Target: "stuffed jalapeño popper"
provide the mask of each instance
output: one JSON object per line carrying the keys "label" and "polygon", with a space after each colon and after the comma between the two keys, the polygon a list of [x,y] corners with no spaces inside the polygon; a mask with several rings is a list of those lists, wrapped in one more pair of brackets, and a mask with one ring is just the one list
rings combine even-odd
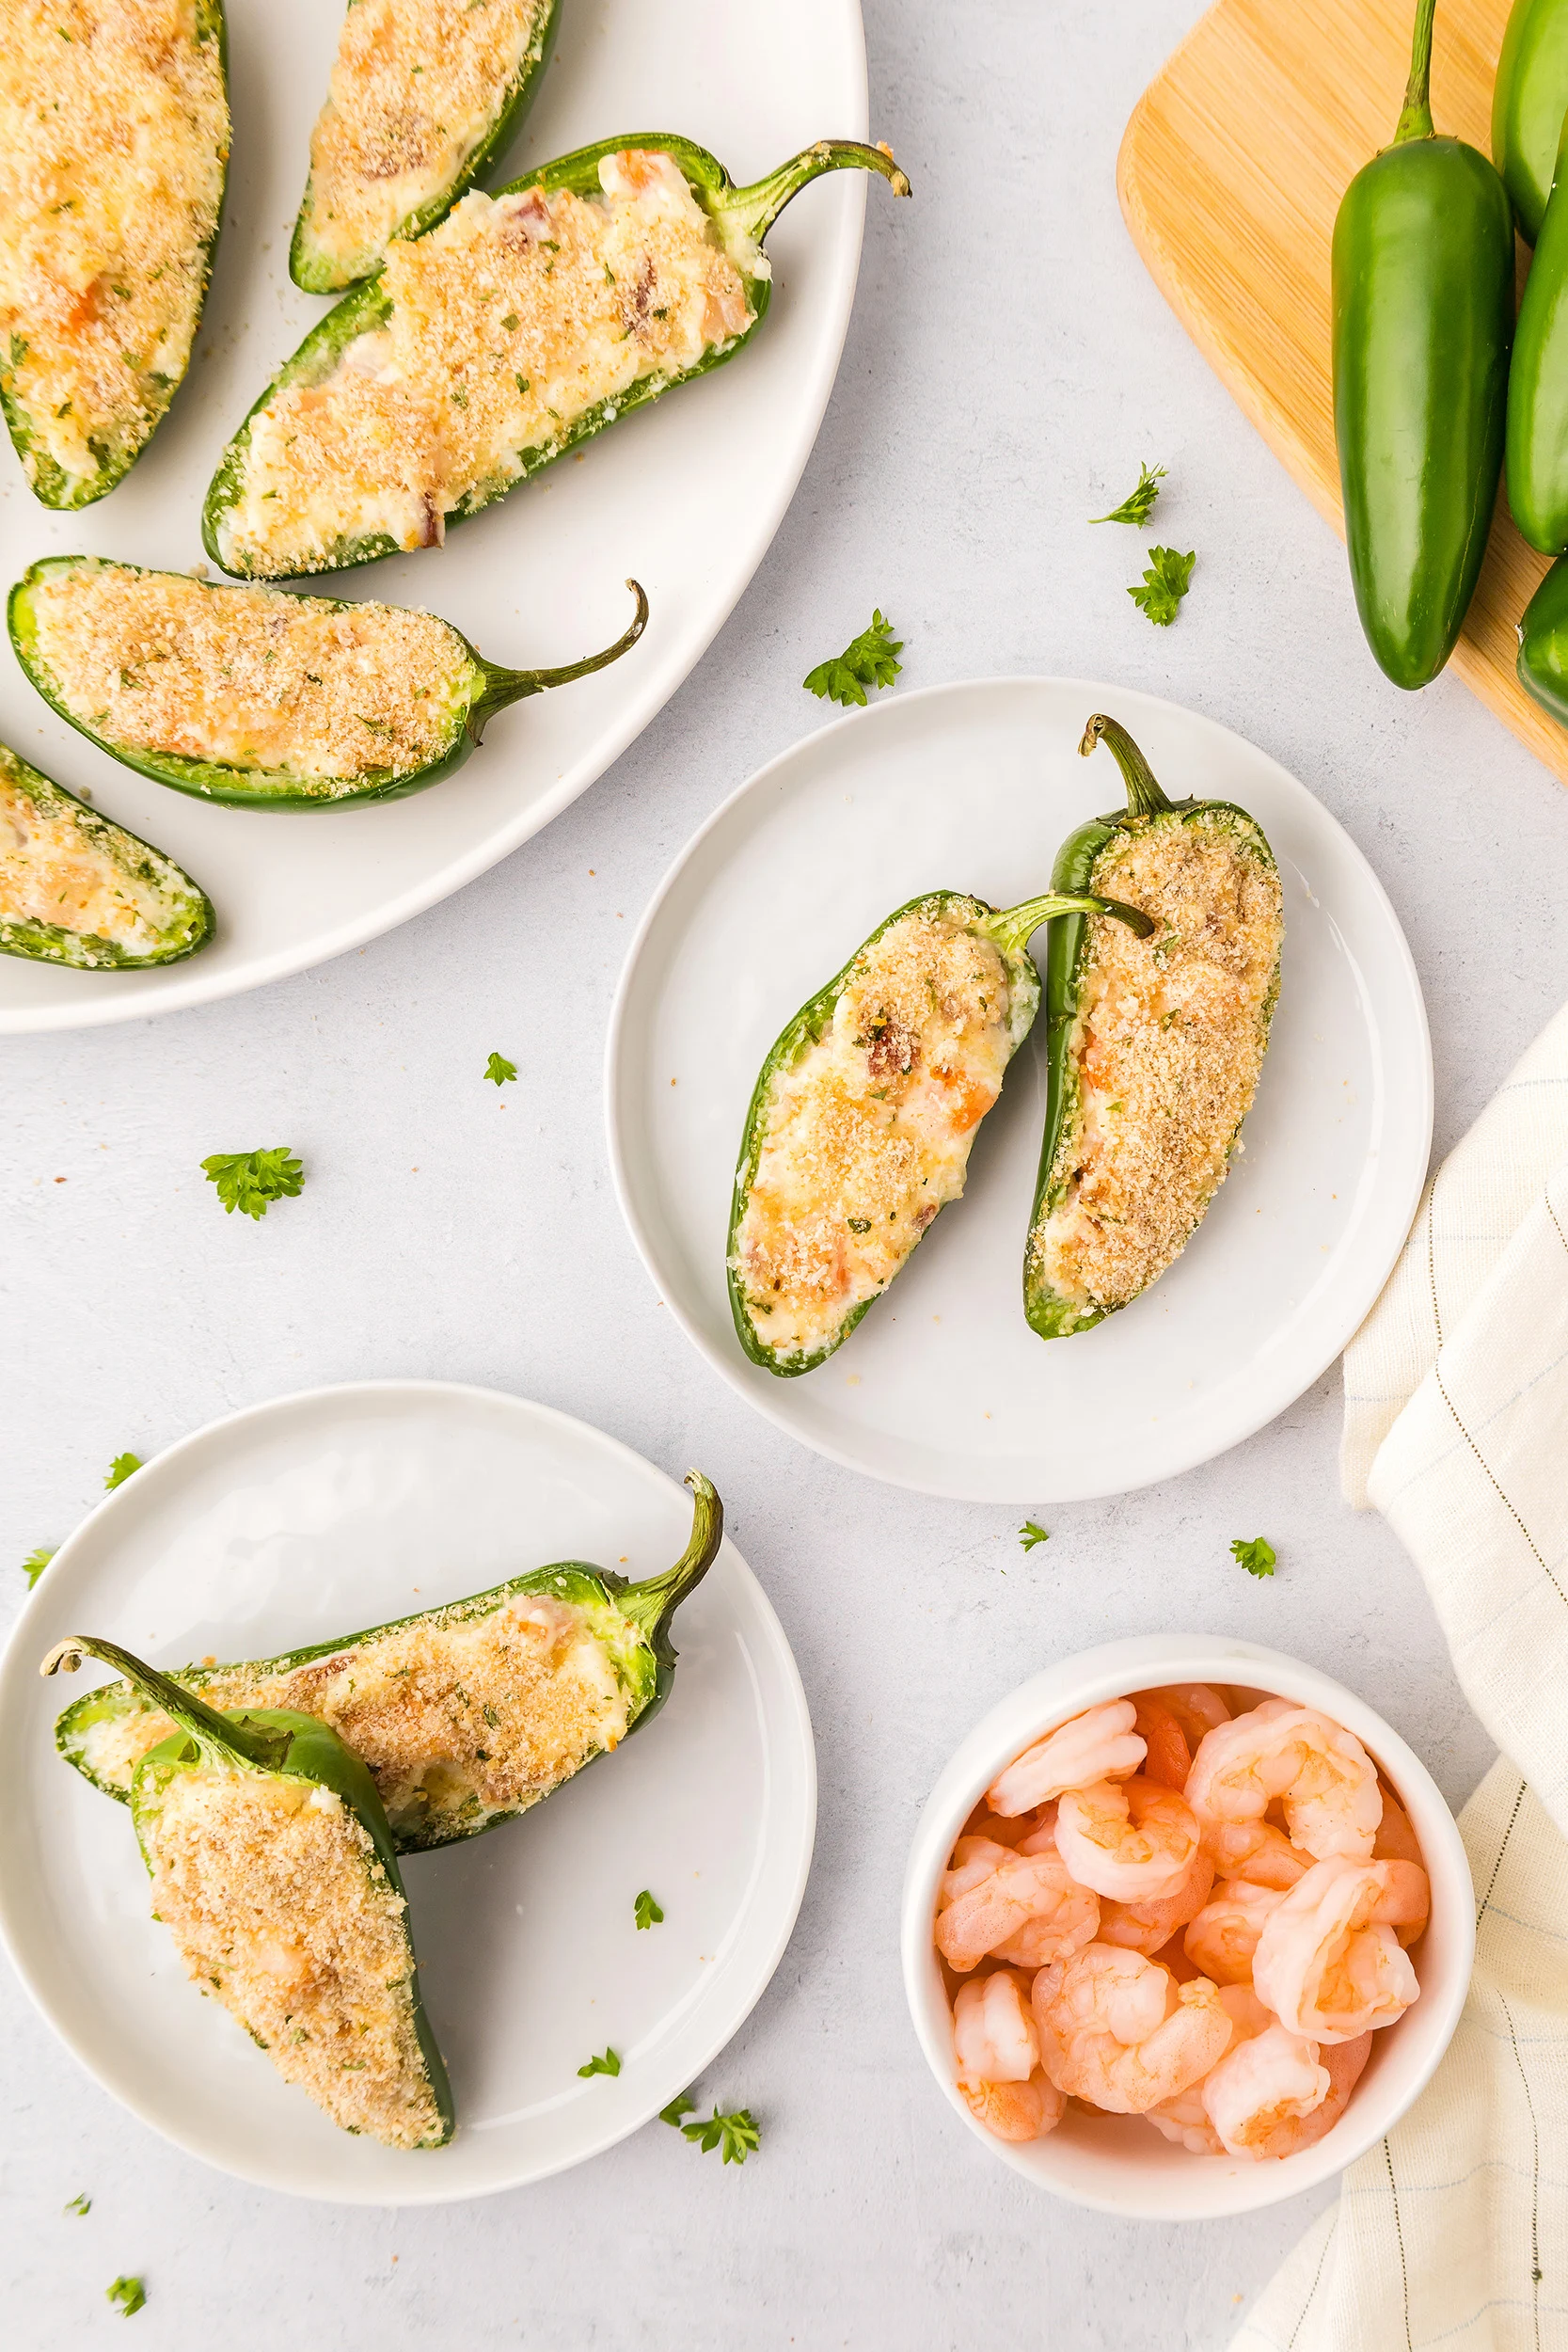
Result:
{"label": "stuffed jalape\u00f1o popper", "polygon": [[1152,931],[1152,919],[1130,906],[1081,891],[1050,894],[1001,912],[970,895],[936,890],[895,911],[784,1029],[764,1062],[747,1115],[734,1190],[728,1246],[728,1284],[736,1333],[748,1357],[772,1374],[790,1377],[815,1369],[842,1343],[902,1267],[941,1208],[960,1196],[976,1129],[998,1097],[1007,1064],[1030,1031],[1041,990],[1028,941],[1042,925],[1067,914],[1104,915],[1138,933]]}

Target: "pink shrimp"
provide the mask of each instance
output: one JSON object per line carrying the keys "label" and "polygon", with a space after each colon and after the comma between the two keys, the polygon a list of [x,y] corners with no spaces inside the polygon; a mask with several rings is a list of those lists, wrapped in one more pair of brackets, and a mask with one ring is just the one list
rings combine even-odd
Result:
{"label": "pink shrimp", "polygon": [[1307,2117],[1281,2122],[1262,2143],[1259,2152],[1264,2157],[1278,2158],[1296,2153],[1325,2137],[1339,2120],[1370,2054],[1373,2037],[1370,2031],[1349,2042],[1321,2044],[1318,2061],[1329,2074],[1330,2087],[1325,2099]]}
{"label": "pink shrimp", "polygon": [[1193,1918],[1185,1932],[1184,1947],[1192,1962],[1221,1985],[1251,1985],[1254,1955],[1265,1920],[1284,1899],[1284,1891],[1261,1886],[1243,1880],[1226,1880],[1216,1883],[1211,1899]]}
{"label": "pink shrimp", "polygon": [[1033,1809],[1067,1790],[1099,1781],[1121,1779],[1136,1772],[1146,1754],[1145,1742],[1132,1733],[1136,1709],[1131,1699],[1101,1704],[1069,1721],[1031,1746],[1003,1771],[987,1793],[987,1802],[996,1814],[1008,1818]]}
{"label": "pink shrimp", "polygon": [[1263,2032],[1234,2044],[1205,2079],[1202,2088],[1203,2106],[1211,2124],[1224,2148],[1233,2155],[1262,2158],[1272,2137],[1283,2128],[1310,2117],[1327,2097],[1331,2085],[1330,2074],[1319,2061],[1317,2043],[1290,2032],[1278,2022],[1271,2022]]}
{"label": "pink shrimp", "polygon": [[1175,2096],[1209,2073],[1227,2044],[1232,2030],[1216,1987],[1202,1978],[1179,1986],[1169,1973],[1135,1952],[1093,1944],[1072,1957],[1037,1972],[1030,1999],[1039,2036],[1041,2065],[1057,2089],[1112,2113],[1139,2114]]}
{"label": "pink shrimp", "polygon": [[1347,2042],[1394,2022],[1418,1996],[1419,1985],[1395,1929],[1424,1922],[1431,1899],[1425,1871],[1402,1861],[1357,1863],[1341,1856],[1320,1861],[1269,1915],[1253,1955],[1253,1986],[1290,2033],[1323,2042]]}
{"label": "pink shrimp", "polygon": [[1158,1899],[1174,1893],[1187,1876],[1199,1845],[1199,1824],[1183,1796],[1145,1778],[1135,1777],[1117,1784],[1103,1780],[1062,1793],[1055,1830],[1057,1850],[1074,1878],[1102,1897],[1128,1903]]}
{"label": "pink shrimp", "polygon": [[1143,1768],[1143,1776],[1181,1792],[1191,1770],[1192,1747],[1174,1711],[1161,1701],[1145,1695],[1134,1698],[1135,1715],[1134,1729],[1146,1740],[1147,1754]]}
{"label": "pink shrimp", "polygon": [[1185,1793],[1202,1827],[1206,1848],[1226,1876],[1260,1876],[1253,1868],[1253,1848],[1270,1845],[1267,1809],[1275,1800],[1281,1804],[1290,1842],[1318,1860],[1332,1856],[1370,1860],[1383,1807],[1375,1766],[1357,1739],[1314,1708],[1271,1700],[1208,1733],[1197,1750]]}
{"label": "pink shrimp", "polygon": [[1054,1820],[1037,1826],[1015,1849],[1022,1856],[1049,1865],[1054,1895],[1002,1943],[993,1947],[995,1958],[1031,1970],[1067,1957],[1094,1940],[1100,1929],[1102,1909],[1094,1892],[1072,1879],[1056,1850]]}
{"label": "pink shrimp", "polygon": [[1200,1848],[1194,1855],[1186,1874],[1169,1895],[1131,1904],[1108,1900],[1099,1906],[1098,1940],[1152,1957],[1194,1918],[1208,1901],[1213,1882],[1213,1866]]}
{"label": "pink shrimp", "polygon": [[960,1986],[954,2004],[954,2037],[958,2090],[977,2120],[999,2137],[1017,2142],[1042,2137],[1060,2122],[1066,2100],[1040,2072],[1037,2030],[1025,1996],[1027,1981],[1004,1969]]}
{"label": "pink shrimp", "polygon": [[1424,1867],[1421,1851],[1407,1813],[1386,1786],[1383,1790],[1384,1807],[1372,1851],[1374,1860],[1402,1860]]}
{"label": "pink shrimp", "polygon": [[[1146,2112],[1146,2120],[1169,2140],[1182,2145],[1189,2153],[1220,2155],[1226,2152],[1210,2121],[1202,2100],[1206,2078]],[[1221,1987],[1220,2000],[1230,2021],[1231,2040],[1220,2061],[1243,2042],[1264,2032],[1275,2021],[1247,1987],[1236,1986]]]}
{"label": "pink shrimp", "polygon": [[1207,1733],[1231,1719],[1231,1708],[1212,1686],[1198,1684],[1163,1687],[1134,1694],[1135,1705],[1150,1703],[1164,1708],[1173,1716],[1194,1754]]}
{"label": "pink shrimp", "polygon": [[[1069,1933],[1081,1927],[1085,1908],[1082,1890],[1073,1886],[1054,1849],[1026,1856],[985,1837],[959,1838],[940,1889],[934,1937],[940,1953],[958,1973],[966,1973],[1035,1919],[1047,1920],[1065,1909]],[[1092,1927],[1078,1941],[1086,1942],[1094,1931]]]}

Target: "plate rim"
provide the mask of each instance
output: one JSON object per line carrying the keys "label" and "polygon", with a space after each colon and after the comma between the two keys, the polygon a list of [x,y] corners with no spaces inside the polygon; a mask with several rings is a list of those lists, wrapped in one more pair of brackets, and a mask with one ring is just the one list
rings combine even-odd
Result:
{"label": "plate rim", "polygon": [[[750,1407],[799,1444],[843,1468],[902,1490],[1008,1509],[1031,1502],[1094,1502],[1181,1477],[1245,1442],[1281,1415],[1332,1367],[1376,1302],[1402,1249],[1423,1197],[1430,1170],[1435,1104],[1433,1055],[1424,993],[1410,945],[1387,890],[1359,845],[1333,811],[1275,755],[1208,712],[1136,686],[1026,672],[942,681],[855,709],[800,737],[747,776],[702,822],[677,851],[644,909],[628,945],[607,1028],[603,1084],[607,1146],[612,1184],[624,1222],[656,1294],[691,1345]],[[623,1065],[637,972],[667,901],[705,845],[746,799],[773,786],[781,773],[830,739],[888,722],[892,714],[958,695],[1022,688],[1063,689],[1083,694],[1092,708],[1118,696],[1199,722],[1275,769],[1312,803],[1353,859],[1386,924],[1415,1013],[1420,1046],[1419,1172],[1407,1186],[1408,1205],[1374,1287],[1330,1350],[1289,1396],[1267,1406],[1210,1451],[1129,1485],[1104,1484],[1068,1493],[1046,1493],[1038,1486],[1006,1501],[937,1477],[922,1478],[871,1467],[850,1448],[801,1431],[773,1398],[748,1379],[750,1365],[714,1343],[689,1314],[637,1210],[619,1097],[625,1080]]]}
{"label": "plate rim", "polygon": [[[325,964],[399,928],[467,886],[533,838],[594,785],[641,735],[693,674],[757,575],[794,499],[816,442],[841,367],[859,278],[867,196],[863,174],[836,178],[840,221],[832,235],[829,282],[821,306],[822,331],[795,411],[796,422],[772,501],[758,511],[731,583],[707,609],[694,634],[680,643],[630,700],[623,716],[536,803],[441,868],[440,873],[381,906],[325,933],[325,943],[283,948],[210,981],[200,978],[200,953],[190,959],[187,971],[155,991],[33,1007],[0,1007],[0,1037],[87,1030],[153,1018],[228,999]],[[869,138],[869,81],[862,0],[837,0],[851,44],[852,119],[839,136]],[[266,821],[265,811],[230,810],[226,815]]]}
{"label": "plate rim", "polygon": [[[256,2186],[330,2204],[393,2208],[460,2203],[532,2185],[590,2163],[657,2116],[657,2103],[610,2124],[578,2153],[563,2160],[525,2165],[480,2185],[469,2180],[444,2189],[437,2181],[392,2193],[379,2182],[365,2190],[302,2185],[271,2167],[215,2153],[199,2134],[183,2132],[146,2112],[105,2074],[58,2015],[24,1959],[11,1922],[21,1913],[11,1890],[11,1835],[0,1826],[0,1948],[34,2008],[87,2077],[140,2123],[186,2155]],[[800,1812],[792,1870],[766,1959],[758,1961],[721,2012],[721,2025],[690,2079],[706,2071],[738,2033],[778,1972],[798,1921],[815,1853],[818,1788],[815,1737],[799,1662],[766,1589],[726,1532],[725,1539],[749,1600],[759,1608],[781,1670],[780,1689],[800,1750]],[[293,1391],[237,1408],[188,1432],[144,1464],[138,1481],[245,1425],[329,1400],[431,1396],[502,1405],[534,1422],[583,1433],[684,1498],[682,1484],[623,1439],[559,1407],[479,1383],[423,1378],[389,1377],[331,1383]],[[130,1506],[122,1488],[105,1495],[69,1534],[23,1605],[0,1655],[0,1713],[8,1713],[14,1686],[29,1677],[28,1634],[49,1578],[85,1534]]]}

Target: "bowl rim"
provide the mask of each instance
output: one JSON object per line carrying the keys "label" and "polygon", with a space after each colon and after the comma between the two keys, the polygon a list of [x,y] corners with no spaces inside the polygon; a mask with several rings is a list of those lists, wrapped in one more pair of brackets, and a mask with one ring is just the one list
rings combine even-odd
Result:
{"label": "bowl rim", "polygon": [[[1201,1633],[1141,1635],[1101,1645],[1047,1666],[1005,1695],[972,1727],[938,1775],[911,1838],[901,1899],[900,1949],[905,1992],[917,2041],[949,2105],[985,2149],[1038,2189],[1082,2205],[1129,2217],[1163,2220],[1223,2218],[1283,2201],[1332,2177],[1376,2142],[1421,2094],[1449,2046],[1467,1996],[1475,1943],[1474,1895],[1467,1855],[1453,1814],[1421,1759],[1372,1707],[1319,1667],[1244,1639]],[[1036,2162],[977,2122],[958,2090],[952,2058],[951,2014],[931,1936],[937,1884],[962,1824],[1000,1768],[1050,1728],[1090,1706],[1156,1684],[1205,1681],[1268,1690],[1323,1708],[1364,1741],[1410,1812],[1433,1884],[1433,1918],[1442,1917],[1445,1932],[1422,1976],[1422,1999],[1402,2021],[1406,2053],[1412,2041],[1423,2045],[1418,2064],[1387,2097],[1352,2100],[1339,2122],[1314,2146],[1271,2164],[1190,2157],[1189,2168],[1170,2174],[1176,2192],[1166,2197],[1130,2177],[1126,2195],[1111,2196],[1064,2161],[1061,2178],[1043,2179]],[[1049,2139],[1026,2144],[1030,2153],[1052,2147]]]}

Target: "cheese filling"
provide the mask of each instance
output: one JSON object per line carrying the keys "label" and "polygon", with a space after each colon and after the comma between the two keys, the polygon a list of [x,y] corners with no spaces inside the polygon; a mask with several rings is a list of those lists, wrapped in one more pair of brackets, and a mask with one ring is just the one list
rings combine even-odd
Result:
{"label": "cheese filling", "polygon": [[394,231],[452,186],[498,122],[524,64],[539,60],[547,0],[349,0],[325,105],[313,131],[304,223],[312,245],[341,284],[374,269]]}
{"label": "cheese filling", "polygon": [[126,869],[81,827],[70,800],[27,792],[7,771],[5,754],[0,750],[0,924],[36,924],[109,942],[133,955],[151,953],[163,943],[171,923],[184,912],[150,874]]}
{"label": "cheese filling", "polygon": [[[662,153],[628,150],[600,163],[601,197],[529,190],[494,199],[472,191],[435,230],[389,247],[379,287],[392,307],[385,324],[355,339],[323,380],[284,384],[250,421],[238,499],[218,519],[220,559],[233,570],[281,575],[331,565],[365,538],[383,536],[405,551],[439,540],[447,514],[479,505],[518,478],[521,454],[553,452],[593,410],[606,411],[643,379],[673,380],[744,332],[754,317],[739,269],[673,163]],[[764,258],[750,245],[740,257],[751,277],[766,274]]]}
{"label": "cheese filling", "polygon": [[1198,816],[1115,835],[1097,862],[1092,886],[1158,917],[1160,928],[1147,941],[1113,919],[1095,916],[1069,1057],[1077,1107],[1070,1103],[1054,1178],[1062,1196],[1030,1236],[1031,1270],[1066,1299],[1088,1308],[1115,1308],[1140,1295],[1179,1255],[1224,1178],[1261,1071],[1284,927],[1279,876],[1227,818]]}
{"label": "cheese filling", "polygon": [[833,1343],[847,1315],[879,1294],[896,1274],[941,1207],[961,1196],[974,1131],[996,1100],[1014,1044],[1008,977],[998,947],[974,929],[988,913],[977,901],[958,900],[940,914],[913,911],[891,925],[858,958],[838,997],[830,1028],[773,1079],[756,1168],[736,1237],[735,1267],[754,1333],[782,1360],[812,1356]]}
{"label": "cheese filling", "polygon": [[[460,1621],[420,1620],[321,1660],[270,1674],[226,1667],[181,1677],[220,1711],[246,1707],[296,1709],[324,1719],[369,1766],[401,1843],[428,1843],[539,1802],[597,1753],[613,1750],[629,1728],[632,1690],[588,1612],[547,1596],[524,1594],[478,1617]],[[141,1756],[174,1728],[163,1714],[150,1710],[107,1716],[85,1731],[81,1759],[97,1779],[125,1788]]]}
{"label": "cheese filling", "polygon": [[31,591],[35,654],[52,692],[73,719],[117,745],[245,770],[284,773],[329,793],[374,776],[410,772],[440,757],[457,737],[474,675],[471,657],[459,634],[434,615],[374,603],[341,605],[258,587],[212,586],[191,578],[102,563],[43,572]]}
{"label": "cheese filling", "polygon": [[35,484],[54,467],[71,484],[87,484],[145,441],[187,366],[205,284],[205,249],[217,226],[230,125],[215,27],[196,0],[9,0],[0,60],[0,381],[28,437],[24,461]]}
{"label": "cheese filling", "polygon": [[292,1776],[193,1768],[175,1771],[139,1820],[152,1876],[152,1913],[168,1928],[192,1981],[216,1998],[265,2051],[281,2076],[306,2090],[341,2127],[403,2149],[439,2139],[442,2122],[416,2037],[413,1962],[404,1924],[404,1900],[392,1887],[361,1822],[335,1793]]}

